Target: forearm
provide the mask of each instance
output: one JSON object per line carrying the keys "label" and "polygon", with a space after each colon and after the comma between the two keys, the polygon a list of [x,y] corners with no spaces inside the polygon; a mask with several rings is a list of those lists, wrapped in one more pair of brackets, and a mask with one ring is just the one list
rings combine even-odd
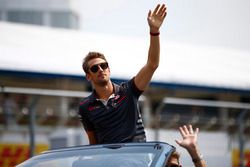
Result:
{"label": "forearm", "polygon": [[90,131],[88,131],[86,132],[88,136],[89,142],[90,145],[95,144],[97,144],[97,142],[95,138],[94,132]]}
{"label": "forearm", "polygon": [[[149,48],[148,57],[147,66],[148,64],[150,68],[151,67],[154,70],[158,67],[160,58],[160,35],[150,35],[150,44]],[[159,30],[154,30],[150,29],[150,33],[159,33]]]}
{"label": "forearm", "polygon": [[201,154],[199,148],[196,146],[194,146],[190,148],[187,148],[188,153],[189,153],[195,166],[196,167],[206,167],[205,161],[204,160],[201,156]]}

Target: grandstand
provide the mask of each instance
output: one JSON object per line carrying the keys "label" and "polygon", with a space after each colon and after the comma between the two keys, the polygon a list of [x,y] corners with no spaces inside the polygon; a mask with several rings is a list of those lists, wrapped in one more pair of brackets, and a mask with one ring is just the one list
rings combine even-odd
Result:
{"label": "grandstand", "polygon": [[[143,63],[144,58],[147,50],[147,44],[142,44],[141,39],[133,39],[110,36],[99,34],[85,33],[69,30],[61,30],[16,24],[0,23],[1,29],[1,62],[1,87],[28,88],[33,88],[54,90],[85,91],[91,91],[90,87],[84,78],[84,74],[81,69],[81,62],[84,55],[90,50],[103,50],[111,64],[112,78],[115,82],[121,82],[128,79],[134,75]],[[196,48],[192,46],[163,42],[162,47],[162,58],[160,66],[154,77],[150,88],[145,94],[152,110],[150,114],[154,113],[157,107],[165,97],[172,97],[198,99],[220,101],[227,101],[247,103],[250,101],[250,83],[247,71],[250,71],[248,64],[250,60],[248,53],[231,50],[226,50],[215,48],[202,47]],[[201,121],[205,123],[210,122],[214,124],[221,122],[226,113],[232,125],[240,110],[235,108],[222,109],[217,107],[193,106],[178,105],[170,104],[167,113],[171,114],[184,111],[183,115],[192,116],[191,120],[197,123]],[[59,109],[51,107],[41,109],[41,113],[51,115],[57,113]],[[59,101],[44,97],[45,103],[61,107],[55,104]],[[121,69],[122,64],[129,64],[132,68]],[[115,44],[117,40],[122,44],[111,49]],[[119,64],[120,57],[127,57],[123,62]],[[175,120],[182,120],[178,115],[174,115]],[[227,59],[227,63],[220,63],[222,59]],[[120,54],[119,50],[127,50]],[[133,48],[134,44],[139,47]],[[133,58],[133,54],[138,55]],[[66,102],[71,103],[71,99]],[[132,42],[136,43],[129,46]],[[116,56],[118,52],[120,55]]]}

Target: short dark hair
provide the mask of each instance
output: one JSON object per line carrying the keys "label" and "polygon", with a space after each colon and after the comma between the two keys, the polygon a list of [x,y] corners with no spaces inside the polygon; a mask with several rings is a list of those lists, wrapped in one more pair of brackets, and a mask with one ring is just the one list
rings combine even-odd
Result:
{"label": "short dark hair", "polygon": [[171,154],[169,159],[168,160],[167,165],[166,163],[166,167],[169,165],[171,158],[173,158],[177,159],[178,163],[179,166],[180,164],[180,160],[179,162],[180,154],[175,150],[175,151],[171,153],[173,154]]}
{"label": "short dark hair", "polygon": [[175,151],[171,154],[171,157],[175,157],[173,158],[179,159],[180,157],[180,156],[179,152]]}
{"label": "short dark hair", "polygon": [[82,65],[82,67],[85,73],[89,73],[88,69],[89,71],[88,63],[89,61],[95,58],[100,58],[106,61],[107,62],[106,58],[105,58],[104,54],[103,54],[99,52],[89,52],[85,57],[83,60]]}

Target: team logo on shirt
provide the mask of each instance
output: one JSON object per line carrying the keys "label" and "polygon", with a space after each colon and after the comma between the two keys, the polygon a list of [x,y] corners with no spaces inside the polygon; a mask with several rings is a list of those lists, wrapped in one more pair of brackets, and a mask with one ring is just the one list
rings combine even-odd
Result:
{"label": "team logo on shirt", "polygon": [[95,106],[89,106],[88,109],[90,111],[92,111],[101,107],[98,105]]}
{"label": "team logo on shirt", "polygon": [[116,95],[114,99],[115,100],[119,99],[120,95]]}
{"label": "team logo on shirt", "polygon": [[127,96],[123,96],[117,95],[114,99],[113,103],[115,106],[119,104],[119,102],[120,104],[122,100],[123,101],[126,97]]}

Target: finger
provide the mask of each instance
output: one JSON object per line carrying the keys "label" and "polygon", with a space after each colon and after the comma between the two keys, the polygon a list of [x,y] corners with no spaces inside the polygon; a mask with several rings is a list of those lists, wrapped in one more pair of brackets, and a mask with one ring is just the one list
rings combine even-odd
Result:
{"label": "finger", "polygon": [[153,14],[156,15],[158,10],[160,6],[160,4],[158,4],[155,9],[154,8]]}
{"label": "finger", "polygon": [[183,129],[186,135],[189,134],[189,131],[186,125],[185,126],[184,124]]}
{"label": "finger", "polygon": [[165,12],[163,16],[163,19],[167,16],[167,12]]}
{"label": "finger", "polygon": [[148,19],[150,17],[152,12],[151,11],[150,9],[148,13]]}
{"label": "finger", "polygon": [[179,127],[179,130],[182,137],[184,138],[186,134],[185,133],[184,129],[181,127]]}
{"label": "finger", "polygon": [[167,10],[165,6],[164,8],[159,11],[159,15],[162,16],[163,16],[163,15],[166,11]]}
{"label": "finger", "polygon": [[159,11],[160,12],[165,8],[165,4],[164,4],[160,5],[158,12]]}
{"label": "finger", "polygon": [[161,15],[161,17],[165,17],[165,16],[167,12],[167,8],[165,7],[162,12]]}
{"label": "finger", "polygon": [[199,128],[196,128],[195,133],[197,136],[199,132]]}
{"label": "finger", "polygon": [[187,126],[189,127],[189,131],[191,134],[195,133],[193,131],[192,125]]}
{"label": "finger", "polygon": [[166,10],[165,4],[161,5],[159,9],[157,14],[162,16],[163,14]]}

